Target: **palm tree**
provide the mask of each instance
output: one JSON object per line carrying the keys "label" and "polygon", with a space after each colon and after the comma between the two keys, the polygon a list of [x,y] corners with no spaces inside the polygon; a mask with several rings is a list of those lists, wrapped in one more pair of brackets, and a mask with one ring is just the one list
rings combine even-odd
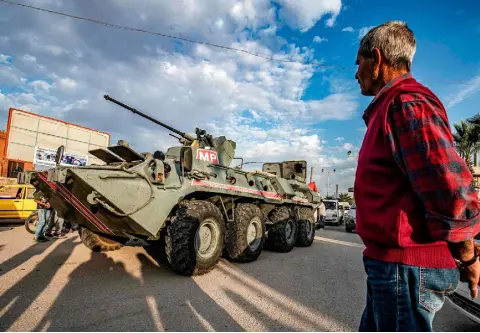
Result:
{"label": "palm tree", "polygon": [[[480,150],[480,126],[470,122],[466,122],[462,120],[459,124],[454,123],[455,130],[457,131],[453,135],[455,143],[457,150],[460,155],[466,162],[468,166],[472,166],[472,156],[476,156],[476,155]],[[476,163],[476,157],[475,160]]]}
{"label": "palm tree", "polygon": [[340,193],[338,197],[338,200],[341,202],[348,202],[350,205],[353,204],[353,200],[351,196],[350,198],[350,195],[346,193]]}

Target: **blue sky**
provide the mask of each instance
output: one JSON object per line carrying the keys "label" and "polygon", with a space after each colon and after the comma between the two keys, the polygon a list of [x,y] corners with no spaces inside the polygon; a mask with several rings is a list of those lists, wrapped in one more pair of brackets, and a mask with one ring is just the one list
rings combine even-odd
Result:
{"label": "blue sky", "polygon": [[[380,24],[388,20],[401,20],[406,22],[416,35],[417,47],[412,70],[414,76],[433,90],[447,106],[450,98],[463,89],[469,87],[468,82],[480,75],[480,5],[479,1],[438,1],[433,7],[431,1],[403,1],[397,5],[388,4],[384,1],[343,1],[347,8],[337,17],[335,29],[327,28],[320,22],[307,33],[299,33],[285,28],[285,35],[294,38],[308,46],[316,35],[329,40],[313,46],[317,55],[325,59],[326,63],[349,67],[354,63],[360,29]],[[358,111],[352,120],[340,121],[328,121],[319,127],[329,132],[334,131],[348,142],[354,142],[359,139],[355,129],[364,127],[360,117],[361,112],[369,102],[370,98],[360,97]],[[480,98],[480,83],[476,84],[477,93],[446,108],[452,124],[479,112]],[[306,93],[305,98],[313,98],[326,93],[321,84],[323,72],[310,79],[312,83]],[[356,85],[355,79],[351,73],[342,73],[336,70],[335,75],[350,81],[351,84]],[[351,27],[356,30],[352,32],[341,32],[344,27]],[[375,11],[375,15],[368,14]]]}
{"label": "blue sky", "polygon": [[[324,195],[326,178],[319,170],[337,170],[330,180],[332,193],[335,183],[343,190],[352,185],[355,159],[347,159],[347,150],[359,150],[365,127],[360,116],[371,98],[361,96],[354,75],[356,53],[360,36],[371,27],[389,20],[404,20],[414,31],[418,43],[413,65],[413,75],[437,93],[446,106],[452,124],[477,113],[480,102],[480,5],[477,1],[412,1],[393,2],[356,0],[208,0],[189,2],[141,0],[102,1],[18,0],[23,3],[124,25],[245,49],[260,54],[298,62],[284,64],[230,51],[175,41],[156,36],[122,31],[0,3],[0,126],[5,126],[8,108],[15,107],[62,119],[112,133],[112,140],[125,139],[140,151],[163,149],[176,144],[165,131],[104,101],[102,95],[109,94],[185,131],[193,132],[196,126],[206,128],[215,135],[226,135],[237,141],[237,155],[249,161],[304,159],[318,170],[316,179]],[[321,69],[308,64],[313,60],[352,69],[351,70]]]}

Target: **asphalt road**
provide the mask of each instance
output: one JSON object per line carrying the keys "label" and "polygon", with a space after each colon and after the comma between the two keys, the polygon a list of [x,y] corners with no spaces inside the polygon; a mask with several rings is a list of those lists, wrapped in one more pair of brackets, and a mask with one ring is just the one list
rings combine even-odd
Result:
{"label": "asphalt road", "polygon": [[[364,290],[365,277],[362,265],[362,245],[357,235],[345,233],[342,228],[330,227],[317,233],[317,238],[311,248],[295,248],[291,253],[283,254],[264,251],[256,262],[248,264],[233,264],[224,260],[209,274],[195,278],[183,277],[173,273],[165,264],[156,262],[141,248],[126,248],[106,254],[93,253],[81,244],[77,234],[70,234],[68,238],[43,244],[33,244],[31,235],[19,226],[12,229],[0,227],[0,329],[12,331],[147,331],[163,330],[180,331],[356,331],[365,301]],[[456,310],[448,302],[438,314],[434,327],[436,331],[478,331],[478,325]]]}

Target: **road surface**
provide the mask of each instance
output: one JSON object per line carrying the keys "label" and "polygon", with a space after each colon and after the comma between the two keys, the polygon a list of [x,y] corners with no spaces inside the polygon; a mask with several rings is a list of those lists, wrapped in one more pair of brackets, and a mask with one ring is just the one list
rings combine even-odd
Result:
{"label": "road surface", "polygon": [[[286,254],[264,251],[256,262],[247,264],[235,264],[222,260],[217,268],[209,274],[195,278],[183,277],[171,272],[163,262],[157,263],[141,248],[126,248],[107,254],[93,253],[81,244],[76,233],[63,240],[53,240],[44,244],[33,244],[31,235],[20,225],[13,228],[0,227],[0,329],[12,331],[140,331],[220,331],[356,331],[365,301],[365,276],[362,265],[362,245],[357,235],[345,233],[342,228],[332,227],[317,232],[317,238],[311,248],[297,248]],[[436,331],[478,331],[478,326],[447,303],[437,317],[434,327]]]}

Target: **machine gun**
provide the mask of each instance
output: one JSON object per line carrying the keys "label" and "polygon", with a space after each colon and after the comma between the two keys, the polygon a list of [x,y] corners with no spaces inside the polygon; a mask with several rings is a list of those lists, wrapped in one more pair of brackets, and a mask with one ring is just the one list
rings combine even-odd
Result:
{"label": "machine gun", "polygon": [[126,109],[163,127],[171,131],[180,136],[180,137],[170,134],[172,136],[179,140],[180,144],[191,146],[196,140],[201,147],[209,146],[211,147],[215,147],[214,141],[211,135],[204,130],[196,128],[196,138],[184,132],[182,132],[155,119],[113,98],[108,95],[104,95],[104,98],[108,101],[110,101]]}

